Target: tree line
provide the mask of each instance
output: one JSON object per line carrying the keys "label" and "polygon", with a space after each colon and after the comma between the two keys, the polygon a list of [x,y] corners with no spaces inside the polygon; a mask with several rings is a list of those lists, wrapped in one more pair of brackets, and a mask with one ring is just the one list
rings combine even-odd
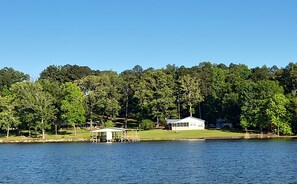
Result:
{"label": "tree line", "polygon": [[192,115],[206,120],[207,126],[215,123],[217,119],[221,118],[232,124],[235,129],[246,131],[250,129],[262,132],[270,132],[281,135],[297,134],[297,63],[290,63],[284,68],[262,66],[250,69],[245,64],[231,64],[227,66],[223,64],[215,64],[208,62],[203,62],[190,68],[168,65],[164,68],[160,69],[149,68],[144,70],[141,66],[137,65],[133,68],[119,73],[112,71],[103,71],[93,70],[86,66],[69,65],[59,66],[51,65],[41,72],[39,79],[35,81],[30,81],[30,76],[14,69],[6,67],[0,70],[0,127],[9,136],[10,130],[33,130],[42,132],[44,139],[45,131],[52,131],[57,133],[57,129],[62,125],[69,125],[73,127],[76,133],[76,127],[88,122],[100,121],[102,123],[119,117],[123,119],[123,127],[131,127],[130,119],[140,122],[145,119],[153,120],[157,126],[165,125],[168,118],[181,118]]}

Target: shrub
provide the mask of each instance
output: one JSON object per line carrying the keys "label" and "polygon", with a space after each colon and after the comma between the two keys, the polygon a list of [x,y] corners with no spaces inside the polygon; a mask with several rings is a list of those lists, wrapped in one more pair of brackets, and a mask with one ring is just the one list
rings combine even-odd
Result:
{"label": "shrub", "polygon": [[154,125],[153,121],[152,121],[148,119],[145,119],[141,121],[140,128],[144,130],[148,130],[153,129]]}
{"label": "shrub", "polygon": [[115,126],[114,122],[113,122],[110,120],[106,121],[105,124],[104,122],[102,126],[103,128],[107,128],[114,127]]}
{"label": "shrub", "polygon": [[167,120],[165,118],[161,118],[160,120],[160,124],[164,126],[168,125],[167,124]]}

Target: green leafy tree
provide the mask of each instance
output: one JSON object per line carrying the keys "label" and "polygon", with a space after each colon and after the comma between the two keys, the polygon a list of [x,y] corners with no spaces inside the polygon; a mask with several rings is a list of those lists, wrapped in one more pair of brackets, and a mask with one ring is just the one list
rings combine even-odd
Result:
{"label": "green leafy tree", "polygon": [[93,72],[90,68],[86,66],[71,65],[67,64],[69,65],[59,66],[51,65],[41,72],[39,80],[40,79],[47,79],[52,82],[64,83],[67,82],[72,82],[76,80],[78,80],[86,76],[93,74]]}
{"label": "green leafy tree", "polygon": [[225,116],[223,113],[223,101],[225,96],[224,95],[228,93],[230,91],[227,84],[226,83],[226,78],[227,72],[220,68],[215,65],[212,69],[211,83],[210,86],[211,91],[209,95],[205,98],[205,101],[207,101],[206,108],[207,106],[207,118],[210,122],[214,122],[219,118],[224,118],[225,120]]}
{"label": "green leafy tree", "polygon": [[100,81],[100,77],[92,75],[88,76],[76,81],[76,85],[77,83],[78,85],[83,92],[84,94],[84,100],[86,108],[87,116],[90,122],[90,129],[92,129],[93,125],[93,119],[96,118],[97,112],[96,114],[95,106],[97,102],[96,95],[95,91],[96,91],[97,86],[99,86]]}
{"label": "green leafy tree", "polygon": [[149,130],[153,129],[154,125],[153,121],[148,119],[145,119],[141,121],[140,128],[144,130]]}
{"label": "green leafy tree", "polygon": [[98,113],[104,116],[109,117],[113,117],[117,115],[120,109],[120,107],[119,100],[121,96],[119,92],[120,88],[120,80],[118,76],[115,72],[107,72],[105,73],[101,73],[98,77],[98,83],[94,92],[95,97],[96,101],[95,108],[97,109]]}
{"label": "green leafy tree", "polygon": [[29,80],[30,78],[28,74],[25,74],[21,72],[17,71],[12,68],[6,67],[4,67],[4,68],[0,70],[0,90],[1,90],[5,87],[9,88],[13,83],[25,81]]}
{"label": "green leafy tree", "polygon": [[203,97],[206,97],[210,95],[212,91],[211,87],[212,85],[213,67],[213,65],[209,62],[201,62],[203,63],[199,63],[199,65],[195,67],[198,70],[195,72],[191,72],[187,74],[190,74],[197,73],[199,79],[204,79],[200,81],[201,83],[201,93]]}
{"label": "green leafy tree", "polygon": [[45,130],[50,128],[50,124],[57,119],[55,114],[57,110],[54,105],[54,98],[49,93],[42,91],[37,91],[35,94],[35,104],[32,104],[32,108],[34,111],[37,118],[37,127],[42,130],[42,139],[45,139]]}
{"label": "green leafy tree", "polygon": [[137,73],[142,73],[143,72],[143,68],[139,65],[137,65],[133,67],[133,71]]}
{"label": "green leafy tree", "polygon": [[125,120],[124,127],[127,128],[128,124],[128,119],[129,115],[130,117],[134,115],[134,117],[136,117],[137,109],[137,101],[134,96],[135,92],[135,86],[136,88],[138,82],[141,75],[141,73],[133,70],[126,70],[120,74],[121,82],[121,89],[120,91],[122,92],[121,101],[120,99],[121,106],[124,112],[123,115],[124,113]]}
{"label": "green leafy tree", "polygon": [[181,92],[180,85],[178,81],[178,80],[180,76],[179,68],[177,66],[173,65],[166,65],[166,68],[162,70],[174,80],[172,80],[172,85],[171,87],[173,91],[173,95],[176,97],[175,102],[177,108],[173,109],[171,113],[170,112],[170,117],[173,118],[181,118],[182,109],[181,108],[181,99],[180,101],[181,96]]}
{"label": "green leafy tree", "polygon": [[239,94],[234,92],[230,92],[225,94],[222,101],[222,114],[224,119],[228,122],[232,123],[234,128],[239,128],[240,124],[241,105],[239,97]]}
{"label": "green leafy tree", "polygon": [[70,82],[67,82],[61,86],[62,93],[63,95],[61,103],[61,108],[62,114],[61,116],[63,121],[69,125],[73,126],[74,130],[74,134],[76,135],[76,125],[79,125],[85,122],[85,115],[84,117],[85,111],[83,101],[83,94],[78,86]]}
{"label": "green leafy tree", "polygon": [[121,81],[116,72],[108,71],[105,72],[101,72],[96,76],[88,76],[80,80],[76,81],[76,82],[81,88],[85,95],[84,99],[85,99],[88,115],[91,122],[93,118],[100,115],[105,116],[107,120],[109,117],[113,117],[117,115],[120,109],[119,101],[121,96],[119,92],[120,88]]}
{"label": "green leafy tree", "polygon": [[260,68],[260,67],[253,68],[251,71],[252,71],[251,78],[252,80],[256,82],[259,81],[264,80],[268,80],[273,79],[274,75],[274,73],[265,65]]}
{"label": "green leafy tree", "polygon": [[55,127],[55,133],[57,136],[58,132],[58,128],[59,124],[61,124],[62,120],[61,119],[61,114],[59,109],[61,105],[60,104],[60,99],[62,94],[61,93],[61,89],[58,82],[52,82],[47,79],[42,79],[38,81],[42,86],[44,92],[49,93],[53,98],[53,106],[57,109],[55,114],[56,118],[55,121],[52,122],[54,127]]}
{"label": "green leafy tree", "polygon": [[15,96],[17,105],[20,110],[19,112],[22,117],[30,123],[34,122],[33,126],[37,129],[42,130],[42,139],[45,139],[45,130],[50,128],[50,123],[56,119],[55,112],[56,114],[56,109],[54,105],[53,106],[54,101],[53,97],[49,93],[44,91],[41,85],[37,82],[33,83],[34,82],[23,82],[12,85],[11,90]]}
{"label": "green leafy tree", "polygon": [[286,93],[290,94],[290,93],[294,95],[292,96],[296,96],[297,92],[297,63],[293,63],[291,62],[284,68],[280,69],[275,72],[276,77],[276,81],[277,79],[283,87]]}
{"label": "green leafy tree", "polygon": [[0,125],[2,128],[3,129],[7,131],[7,139],[9,136],[10,128],[15,127],[19,124],[19,119],[16,113],[15,109],[15,105],[14,100],[12,95],[8,95],[10,96],[0,96]]}
{"label": "green leafy tree", "polygon": [[289,100],[282,94],[275,94],[270,100],[269,98],[268,107],[266,110],[266,112],[271,123],[271,128],[274,133],[277,133],[278,137],[279,136],[281,132],[281,134],[291,135],[292,133],[291,127],[288,123],[288,113],[286,107],[286,106],[289,102]]}
{"label": "green leafy tree", "polygon": [[184,102],[184,107],[188,107],[189,109],[190,116],[192,116],[193,112],[193,105],[200,103],[203,99],[203,98],[200,91],[200,81],[199,79],[195,77],[191,77],[191,76],[187,74],[187,75],[181,77],[179,81],[181,85],[181,101]]}
{"label": "green leafy tree", "polygon": [[102,124],[102,128],[108,128],[115,127],[115,123],[113,121],[110,120],[106,121],[106,122]]}
{"label": "green leafy tree", "polygon": [[161,117],[163,119],[167,119],[175,108],[175,104],[174,104],[176,97],[172,94],[174,94],[173,87],[173,80],[171,76],[164,73],[164,71],[160,70],[153,71],[149,70],[144,73],[141,78],[139,84],[135,93],[135,96],[139,101],[141,105],[140,105],[143,111],[148,111],[157,121],[157,128],[159,125]]}
{"label": "green leafy tree", "polygon": [[277,82],[264,80],[257,83],[251,82],[247,83],[245,88],[244,89],[241,93],[242,106],[241,111],[241,123],[243,127],[256,127],[262,132],[263,129],[269,129],[270,127],[270,118],[267,113],[265,109],[269,109],[269,100],[275,96],[273,95],[279,94],[283,94],[283,89]]}

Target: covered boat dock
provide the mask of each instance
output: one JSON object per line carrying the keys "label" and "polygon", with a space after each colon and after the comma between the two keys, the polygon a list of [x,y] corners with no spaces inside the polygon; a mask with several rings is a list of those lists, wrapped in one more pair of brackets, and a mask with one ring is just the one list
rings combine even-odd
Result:
{"label": "covered boat dock", "polygon": [[92,134],[93,142],[99,143],[97,142],[104,142],[108,143],[117,142],[135,142],[140,140],[136,129],[136,132],[134,129],[136,135],[134,136],[129,136],[127,135],[127,131],[131,131],[132,130],[121,128],[103,128],[105,129],[101,129],[92,131]]}

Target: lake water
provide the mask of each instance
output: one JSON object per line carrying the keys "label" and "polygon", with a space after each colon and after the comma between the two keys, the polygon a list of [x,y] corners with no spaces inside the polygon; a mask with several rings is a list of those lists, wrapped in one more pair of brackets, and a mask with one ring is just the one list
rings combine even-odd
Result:
{"label": "lake water", "polygon": [[66,143],[32,144],[0,144],[0,183],[106,183],[114,184],[123,183],[217,183],[297,183],[297,140],[246,140],[225,141],[191,141],[159,142],[116,143],[108,144],[102,143],[98,144],[94,143]]}

